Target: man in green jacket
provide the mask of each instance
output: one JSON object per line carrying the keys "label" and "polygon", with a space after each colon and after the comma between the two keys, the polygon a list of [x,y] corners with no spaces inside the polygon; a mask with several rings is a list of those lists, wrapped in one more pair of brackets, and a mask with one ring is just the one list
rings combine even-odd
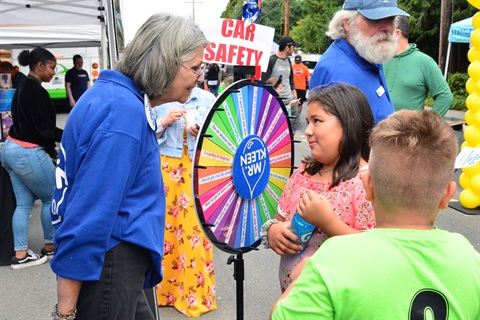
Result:
{"label": "man in green jacket", "polygon": [[417,48],[416,44],[408,43],[409,32],[408,17],[401,16],[397,16],[397,26],[398,44],[396,53],[392,60],[384,65],[384,70],[387,86],[396,111],[403,109],[416,110],[423,110],[426,97],[429,91],[434,101],[432,110],[444,116],[451,106],[453,99],[452,93],[437,64],[431,57],[423,53]]}

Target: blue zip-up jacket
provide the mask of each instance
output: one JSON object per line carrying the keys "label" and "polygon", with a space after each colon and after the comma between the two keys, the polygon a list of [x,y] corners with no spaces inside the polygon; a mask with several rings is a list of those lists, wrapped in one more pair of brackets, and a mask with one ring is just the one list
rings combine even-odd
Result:
{"label": "blue zip-up jacket", "polygon": [[147,115],[151,117],[154,125],[153,112],[144,106],[144,96],[129,78],[115,71],[103,70],[97,81],[81,98],[70,113],[65,126],[56,169],[56,182],[52,207],[52,222],[57,229],[55,237],[55,253],[51,263],[52,270],[61,277],[83,281],[92,281],[99,280],[106,252],[121,242],[131,243],[150,250],[153,266],[146,276],[145,287],[153,287],[162,280],[161,264],[163,253],[165,214],[165,198],[155,128],[151,128],[147,119]]}

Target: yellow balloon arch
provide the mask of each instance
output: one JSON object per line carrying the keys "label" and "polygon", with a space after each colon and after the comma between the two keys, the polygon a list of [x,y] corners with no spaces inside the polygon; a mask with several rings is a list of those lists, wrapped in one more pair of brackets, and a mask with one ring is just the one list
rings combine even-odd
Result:
{"label": "yellow balloon arch", "polygon": [[[469,78],[466,84],[466,89],[469,94],[466,100],[468,110],[465,115],[465,121],[467,125],[464,131],[465,141],[460,148],[468,147],[475,148],[480,148],[480,12],[477,12],[472,19],[472,23],[474,30],[470,37],[471,48],[468,53],[468,59],[470,62],[468,69]],[[480,162],[475,165],[461,169],[462,173],[459,178],[459,184],[464,189],[460,194],[459,201],[465,208],[472,209],[476,208],[480,206]],[[475,8],[480,9],[480,0],[466,0]]]}

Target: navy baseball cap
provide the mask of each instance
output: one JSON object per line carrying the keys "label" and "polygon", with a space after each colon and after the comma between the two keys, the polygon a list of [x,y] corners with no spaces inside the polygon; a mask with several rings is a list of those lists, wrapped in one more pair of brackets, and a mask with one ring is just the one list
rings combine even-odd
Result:
{"label": "navy baseball cap", "polygon": [[300,43],[295,41],[294,40],[291,36],[285,36],[280,40],[279,45],[280,47],[285,46],[283,47],[294,45],[292,46],[299,47],[300,45]]}
{"label": "navy baseball cap", "polygon": [[378,20],[394,16],[405,16],[409,17],[410,15],[402,10],[398,8],[397,1],[395,0],[345,0],[342,10],[356,10],[366,18],[372,20]]}

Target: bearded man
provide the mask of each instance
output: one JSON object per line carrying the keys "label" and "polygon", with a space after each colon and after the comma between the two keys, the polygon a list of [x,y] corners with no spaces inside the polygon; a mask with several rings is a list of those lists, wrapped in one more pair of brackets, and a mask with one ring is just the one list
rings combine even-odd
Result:
{"label": "bearded man", "polygon": [[398,38],[395,33],[396,26],[395,21],[395,16],[410,16],[405,12],[397,7],[397,0],[346,0],[342,9],[336,13],[330,22],[326,34],[334,41],[324,53],[317,64],[311,77],[310,88],[327,84],[331,82],[341,82],[351,84],[360,88],[368,99],[376,124],[394,112],[394,108],[388,92],[384,76],[382,64],[392,59],[396,51]]}

